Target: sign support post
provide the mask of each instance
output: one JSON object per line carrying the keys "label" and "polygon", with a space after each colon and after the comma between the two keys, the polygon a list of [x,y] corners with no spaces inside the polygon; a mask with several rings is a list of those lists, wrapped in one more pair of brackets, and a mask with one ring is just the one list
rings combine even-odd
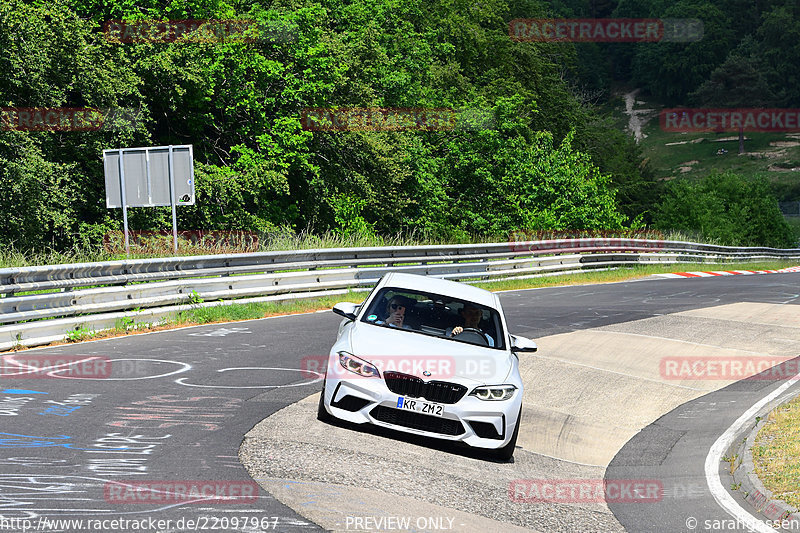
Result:
{"label": "sign support post", "polygon": [[129,257],[130,253],[128,220],[127,215],[127,206],[125,192],[124,164],[123,160],[122,149],[119,149],[119,173],[120,181],[121,201],[123,213],[124,235],[124,242],[126,253],[126,257]]}
{"label": "sign support post", "polygon": [[173,248],[175,253],[177,253],[178,249],[177,227],[176,214],[176,206],[175,193],[174,178],[173,155],[173,145],[169,145],[168,160],[168,169],[170,193],[170,197],[173,232]]}

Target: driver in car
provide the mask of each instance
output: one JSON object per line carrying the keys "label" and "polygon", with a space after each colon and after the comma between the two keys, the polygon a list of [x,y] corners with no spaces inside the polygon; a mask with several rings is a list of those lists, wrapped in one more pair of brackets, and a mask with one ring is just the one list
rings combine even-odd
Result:
{"label": "driver in car", "polygon": [[454,337],[458,335],[464,331],[464,328],[470,328],[480,331],[488,341],[490,347],[494,347],[494,341],[492,337],[481,330],[479,325],[482,317],[482,312],[479,308],[469,304],[465,304],[463,308],[459,312],[464,321],[464,327],[457,326],[446,332],[447,336]]}

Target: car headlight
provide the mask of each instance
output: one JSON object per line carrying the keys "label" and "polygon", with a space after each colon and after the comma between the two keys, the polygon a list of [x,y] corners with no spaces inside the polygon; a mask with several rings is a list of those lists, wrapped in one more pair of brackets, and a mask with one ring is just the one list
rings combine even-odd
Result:
{"label": "car headlight", "polygon": [[343,351],[338,352],[340,365],[347,370],[365,377],[375,377],[380,378],[380,374],[378,370],[374,365],[347,352]]}
{"label": "car headlight", "polygon": [[511,385],[499,385],[495,386],[486,386],[478,387],[469,394],[476,397],[481,400],[488,401],[501,401],[510,399],[514,394],[517,386]]}

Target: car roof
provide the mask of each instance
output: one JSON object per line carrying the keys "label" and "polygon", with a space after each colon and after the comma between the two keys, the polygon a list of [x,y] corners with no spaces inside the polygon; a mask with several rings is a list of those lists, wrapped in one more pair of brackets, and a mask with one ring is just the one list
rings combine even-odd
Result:
{"label": "car roof", "polygon": [[383,286],[402,288],[421,291],[473,302],[488,307],[497,308],[499,305],[494,294],[486,290],[469,285],[435,277],[393,272],[385,275],[381,281]]}

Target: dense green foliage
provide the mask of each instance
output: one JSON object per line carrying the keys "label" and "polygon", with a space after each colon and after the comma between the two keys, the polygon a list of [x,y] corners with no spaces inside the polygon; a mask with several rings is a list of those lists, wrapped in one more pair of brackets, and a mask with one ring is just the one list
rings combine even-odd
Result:
{"label": "dense green foliage", "polygon": [[[194,145],[197,205],[177,209],[180,229],[335,232],[341,235],[414,233],[440,239],[465,239],[475,235],[504,235],[513,230],[610,229],[652,223],[660,193],[635,144],[598,106],[617,81],[633,81],[668,103],[709,96],[745,61],[774,104],[797,104],[799,86],[779,74],[800,63],[796,8],[791,1],[736,2],[732,10],[720,0],[683,0],[678,3],[638,0],[566,0],[549,2],[497,0],[280,0],[273,2],[234,0],[0,0],[0,107],[87,107],[128,109],[137,119],[112,129],[84,132],[0,131],[0,244],[27,250],[98,246],[104,233],[121,228],[121,212],[106,209],[101,151],[105,148],[175,144]],[[627,16],[694,17],[704,20],[705,38],[697,43],[658,43],[632,46],[580,43],[518,43],[508,37],[509,20],[545,16]],[[374,132],[312,132],[301,128],[302,109],[330,107],[448,108],[481,111],[489,122],[483,126],[434,131]],[[261,27],[252,40],[119,43],[102,33],[105,20],[247,19]],[[167,208],[129,210],[131,229],[162,229],[171,226]]]}
{"label": "dense green foliage", "polygon": [[[646,43],[634,48],[617,44],[600,45],[608,52],[604,56],[607,68],[613,71],[617,79],[631,82],[635,86],[642,87],[666,105],[685,105],[689,103],[689,95],[705,84],[714,71],[731,58],[751,58],[751,65],[756,66],[758,76],[767,82],[768,92],[773,95],[769,102],[750,102],[748,106],[800,107],[800,89],[797,82],[797,67],[800,63],[800,4],[794,0],[761,0],[757,2],[746,0],[682,0],[675,2],[660,0],[620,0],[611,16],[626,17],[697,19],[703,22],[703,38],[691,43],[668,42]],[[716,96],[717,107],[734,107],[738,105],[722,94]]]}
{"label": "dense green foliage", "polygon": [[782,215],[766,181],[762,179],[749,180],[730,173],[714,173],[698,183],[685,180],[672,181],[658,209],[656,226],[662,229],[673,229],[690,232],[699,231],[703,238],[725,245],[769,246],[781,248],[795,247],[796,240],[791,229]]}

